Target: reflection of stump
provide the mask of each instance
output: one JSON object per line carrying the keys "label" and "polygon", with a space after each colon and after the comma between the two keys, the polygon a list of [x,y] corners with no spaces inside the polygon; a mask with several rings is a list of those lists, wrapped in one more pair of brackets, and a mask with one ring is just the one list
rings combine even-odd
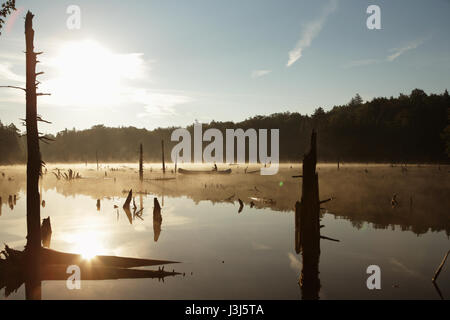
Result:
{"label": "reflection of stump", "polygon": [[319,214],[320,210],[319,197],[318,176],[316,172],[317,153],[316,144],[316,132],[313,130],[311,138],[311,147],[309,152],[304,156],[303,165],[302,198],[301,203],[297,202],[295,209],[295,245],[297,253],[302,252],[303,267],[302,268],[300,282],[303,299],[319,299],[320,281],[318,275],[319,271],[318,268],[320,252],[320,231]]}
{"label": "reflection of stump", "polygon": [[43,219],[41,227],[41,233],[42,243],[44,247],[49,248],[50,248],[51,238],[52,234],[52,230],[51,226],[50,217]]}
{"label": "reflection of stump", "polygon": [[298,255],[301,251],[302,246],[301,231],[301,206],[301,202],[297,201],[295,205],[295,249]]}
{"label": "reflection of stump", "polygon": [[157,198],[155,196],[154,200],[153,219],[154,240],[156,242],[157,242],[161,232],[162,217],[161,212],[161,208]]}
{"label": "reflection of stump", "polygon": [[132,188],[129,192],[125,202],[123,206],[123,208],[125,212],[130,223],[131,225],[132,223],[132,217],[130,208],[130,204],[132,199]]}

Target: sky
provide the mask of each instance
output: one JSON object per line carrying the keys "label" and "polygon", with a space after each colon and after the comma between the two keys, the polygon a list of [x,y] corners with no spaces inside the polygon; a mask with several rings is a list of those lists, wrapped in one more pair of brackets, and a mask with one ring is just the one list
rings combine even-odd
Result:
{"label": "sky", "polygon": [[[40,125],[40,132],[53,133],[69,128],[85,129],[97,124],[112,126],[131,126],[150,129],[161,127],[190,125],[195,121],[241,121],[252,116],[290,111],[311,114],[318,106],[328,110],[335,105],[345,104],[358,92],[365,101],[381,96],[397,96],[401,93],[408,94],[417,87],[428,93],[441,93],[450,86],[450,0],[399,0],[395,1],[335,0],[310,1],[298,0],[226,0],[170,0],[90,1],[16,0],[18,11],[9,18],[0,38],[0,85],[24,86],[25,76],[24,49],[24,17],[28,9],[35,14],[34,22],[36,51],[44,51],[37,69],[46,73],[40,77],[39,91],[52,94],[38,98],[38,113],[53,123]],[[25,114],[25,96],[20,90],[0,88],[0,120],[4,123],[14,123],[23,131],[20,120]],[[367,7],[378,4],[381,11],[381,30],[367,28]],[[80,8],[80,29],[67,28],[67,21],[72,15],[66,11],[73,4]]]}

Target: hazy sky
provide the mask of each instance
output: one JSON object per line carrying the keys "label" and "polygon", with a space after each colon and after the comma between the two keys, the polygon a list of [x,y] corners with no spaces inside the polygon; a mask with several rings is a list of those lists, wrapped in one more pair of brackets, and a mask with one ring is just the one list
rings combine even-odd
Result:
{"label": "hazy sky", "polygon": [[[18,14],[10,18],[0,37],[0,85],[24,85],[24,15],[29,8],[35,15],[34,21],[36,51],[45,51],[37,71],[43,71],[41,91],[51,92],[52,96],[39,98],[38,113],[54,124],[41,126],[41,132],[54,132],[69,128],[83,129],[102,123],[109,126],[132,126],[150,128],[191,124],[196,119],[203,122],[214,120],[242,120],[253,115],[289,111],[310,114],[319,106],[327,110],[334,105],[347,103],[358,91],[366,101],[378,96],[397,96],[400,92],[408,93],[415,88],[422,88],[428,93],[440,93],[450,86],[450,0],[417,1],[409,0],[386,1],[338,0],[311,1],[291,0],[223,0],[90,1],[17,0]],[[24,95],[20,90],[0,89],[0,120],[4,123],[14,122],[19,125],[25,113]],[[381,30],[370,30],[366,27],[367,7],[373,3],[381,8]],[[66,12],[68,5],[78,5],[81,9],[81,30],[69,30],[65,24],[69,16]]]}

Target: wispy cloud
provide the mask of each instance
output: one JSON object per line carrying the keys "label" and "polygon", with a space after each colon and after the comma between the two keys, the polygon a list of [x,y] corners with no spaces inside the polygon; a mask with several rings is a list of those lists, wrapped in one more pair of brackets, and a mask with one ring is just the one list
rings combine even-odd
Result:
{"label": "wispy cloud", "polygon": [[255,70],[251,73],[251,77],[253,78],[257,78],[262,77],[272,72],[271,70]]}
{"label": "wispy cloud", "polygon": [[289,67],[302,57],[303,50],[311,45],[312,41],[319,34],[323,27],[329,15],[333,13],[337,8],[337,0],[331,0],[324,8],[320,16],[316,19],[310,22],[305,26],[297,43],[296,47],[289,52],[289,58],[286,66]]}
{"label": "wispy cloud", "polygon": [[132,102],[137,103],[144,106],[145,112],[139,113],[137,116],[141,118],[146,116],[159,117],[171,115],[175,115],[176,113],[175,107],[187,103],[194,101],[191,97],[183,95],[153,92],[149,90],[143,89],[139,89],[137,90],[132,90],[129,95]]}
{"label": "wispy cloud", "polygon": [[417,48],[425,42],[426,38],[420,38],[409,43],[399,48],[393,48],[388,51],[393,53],[384,58],[376,59],[368,59],[354,60],[347,63],[343,65],[343,68],[349,68],[365,66],[385,62],[392,62],[408,51],[412,50]]}
{"label": "wispy cloud", "polygon": [[2,62],[4,63],[0,63],[0,79],[2,82],[5,81],[5,85],[9,85],[11,83],[8,83],[9,81],[26,83],[25,82],[25,77],[17,74],[11,70],[13,65],[9,62]]}
{"label": "wispy cloud", "polygon": [[392,54],[387,57],[387,61],[391,62],[393,61],[403,54],[410,50],[415,49],[421,45],[426,40],[422,38],[423,39],[418,39],[412,42],[411,42],[404,46],[399,48],[396,48],[389,50],[394,53]]}

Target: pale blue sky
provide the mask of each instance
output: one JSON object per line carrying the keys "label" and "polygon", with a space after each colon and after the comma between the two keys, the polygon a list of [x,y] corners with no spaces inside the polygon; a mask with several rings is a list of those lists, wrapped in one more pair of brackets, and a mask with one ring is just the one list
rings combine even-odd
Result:
{"label": "pale blue sky", "polygon": [[[357,91],[366,101],[378,96],[396,96],[400,93],[408,93],[415,88],[422,88],[427,92],[439,93],[450,87],[450,0],[421,1],[407,0],[388,1],[336,0],[311,1],[291,0],[233,0],[223,1],[215,0],[99,1],[17,0],[17,6],[35,13],[36,49],[46,51],[40,69],[47,73],[42,77],[43,89],[52,91],[53,96],[40,98],[39,113],[54,124],[42,126],[42,132],[53,132],[74,127],[81,129],[100,123],[112,126],[136,126],[150,129],[160,126],[185,126],[195,121],[228,120],[238,121],[254,115],[288,111],[310,114],[319,106],[327,110],[334,105],[347,103]],[[23,21],[25,11],[21,11],[16,22],[7,26],[0,38],[0,85],[21,85],[24,73],[23,52],[24,48]],[[23,93],[0,88],[0,121],[19,123],[25,112]],[[93,90],[93,85],[100,77],[94,73],[118,61],[125,61],[121,66],[134,71],[119,70],[112,87]],[[102,48],[93,53],[93,65],[84,69],[75,67],[84,61],[75,61],[73,67],[66,67],[72,59],[89,56],[89,52],[61,58],[68,43],[75,43],[75,48]],[[366,28],[367,7],[372,4],[381,6],[381,30],[370,30]],[[81,8],[81,30],[68,30],[66,8],[73,3]],[[300,58],[288,66],[289,54],[299,43],[302,50]],[[99,52],[107,52],[108,59],[99,58]],[[82,82],[77,70],[87,75]],[[76,74],[69,80],[68,69]],[[111,65],[110,73],[118,66]]]}

